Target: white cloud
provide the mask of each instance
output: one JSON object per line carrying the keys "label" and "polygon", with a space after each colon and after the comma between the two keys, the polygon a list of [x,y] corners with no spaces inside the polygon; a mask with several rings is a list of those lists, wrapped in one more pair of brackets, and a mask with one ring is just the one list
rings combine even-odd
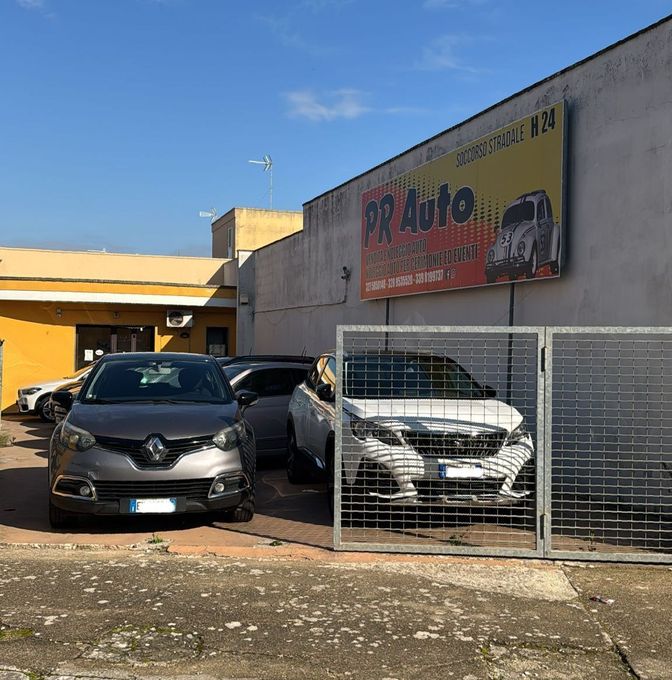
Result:
{"label": "white cloud", "polygon": [[338,119],[354,119],[371,111],[369,107],[364,104],[365,93],[352,89],[343,89],[326,93],[320,96],[309,90],[299,90],[287,93],[286,97],[290,106],[289,113],[290,117],[305,118],[312,121],[330,121]]}
{"label": "white cloud", "polygon": [[25,9],[33,10],[38,9],[42,9],[46,6],[44,0],[16,0],[17,4],[21,7]]}
{"label": "white cloud", "polygon": [[451,70],[472,73],[481,73],[480,69],[471,67],[463,63],[456,54],[456,48],[464,43],[464,37],[455,35],[444,35],[436,38],[424,47],[420,59],[415,63],[415,67],[419,70],[435,71],[438,70]]}

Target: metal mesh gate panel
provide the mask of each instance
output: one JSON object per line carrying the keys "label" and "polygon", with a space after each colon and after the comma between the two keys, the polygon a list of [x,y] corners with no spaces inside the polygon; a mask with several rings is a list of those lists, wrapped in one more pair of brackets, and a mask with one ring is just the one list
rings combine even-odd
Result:
{"label": "metal mesh gate panel", "polygon": [[541,556],[538,480],[543,480],[536,453],[544,439],[543,382],[539,367],[544,329],[404,327],[342,327],[338,329],[335,477],[335,547],[351,549]]}
{"label": "metal mesh gate panel", "polygon": [[582,329],[547,329],[548,370],[546,376],[547,427],[546,480],[550,490],[546,502],[546,525],[550,539],[546,554],[555,557],[657,561],[672,561],[672,334],[666,329]]}

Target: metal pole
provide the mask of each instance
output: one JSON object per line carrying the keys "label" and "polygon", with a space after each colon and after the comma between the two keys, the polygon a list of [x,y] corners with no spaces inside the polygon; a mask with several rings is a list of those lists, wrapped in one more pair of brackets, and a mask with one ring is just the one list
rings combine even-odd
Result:
{"label": "metal pole", "polygon": [[[507,368],[507,386],[506,390],[507,398],[507,403],[510,403],[512,386],[513,343],[513,334],[509,332],[508,337]],[[513,327],[514,323],[515,297],[515,285],[512,281],[510,284],[509,304],[508,325],[509,327]]]}
{"label": "metal pole", "polygon": [[272,165],[269,169],[269,209],[273,210],[272,209],[272,205],[273,185],[273,174]]}

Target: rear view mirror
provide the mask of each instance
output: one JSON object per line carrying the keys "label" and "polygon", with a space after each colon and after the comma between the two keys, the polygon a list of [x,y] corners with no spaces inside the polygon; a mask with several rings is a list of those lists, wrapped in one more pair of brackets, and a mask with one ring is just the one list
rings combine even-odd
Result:
{"label": "rear view mirror", "polygon": [[238,403],[241,408],[246,408],[252,406],[257,403],[258,399],[258,395],[254,392],[249,391],[245,390],[240,390],[242,391],[237,392],[235,396]]}
{"label": "rear view mirror", "polygon": [[52,393],[51,398],[53,401],[64,409],[69,412],[71,410],[74,399],[73,395],[70,391],[64,390],[60,390]]}

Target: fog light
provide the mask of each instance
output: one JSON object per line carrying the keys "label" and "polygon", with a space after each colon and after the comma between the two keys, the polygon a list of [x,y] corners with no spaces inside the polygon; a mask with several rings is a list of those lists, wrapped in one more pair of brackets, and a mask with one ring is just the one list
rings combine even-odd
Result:
{"label": "fog light", "polygon": [[213,492],[217,494],[224,492],[225,488],[226,488],[224,483],[220,481],[221,482],[216,482],[213,487]]}
{"label": "fog light", "polygon": [[80,487],[79,492],[81,496],[87,497],[91,495],[91,490],[89,486],[88,485],[84,485]]}

